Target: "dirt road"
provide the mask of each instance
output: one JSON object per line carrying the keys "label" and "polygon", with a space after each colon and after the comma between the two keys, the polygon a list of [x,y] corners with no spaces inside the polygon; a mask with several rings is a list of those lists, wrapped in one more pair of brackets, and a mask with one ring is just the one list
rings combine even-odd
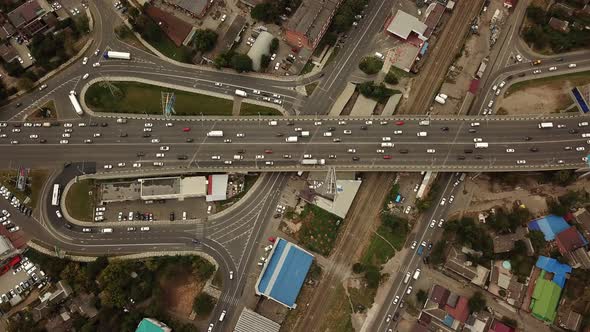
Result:
{"label": "dirt road", "polygon": [[442,32],[435,41],[435,46],[430,51],[430,55],[425,59],[426,63],[421,69],[419,74],[414,79],[410,93],[410,97],[405,101],[400,110],[400,114],[422,114],[426,113],[445,77],[448,69],[461,49],[465,41],[465,36],[470,26],[471,21],[482,7],[483,0],[473,0],[469,1],[457,1],[451,17],[444,27]]}
{"label": "dirt road", "polygon": [[337,296],[336,291],[338,287],[347,276],[350,271],[351,266],[360,255],[360,252],[371,235],[374,226],[378,219],[378,213],[395,177],[395,173],[365,173],[363,182],[345,221],[345,227],[339,237],[338,242],[330,258],[330,264],[324,268],[324,276],[308,306],[303,318],[295,324],[294,331],[310,332],[319,331],[326,320],[326,315],[330,308],[334,305],[334,301]]}

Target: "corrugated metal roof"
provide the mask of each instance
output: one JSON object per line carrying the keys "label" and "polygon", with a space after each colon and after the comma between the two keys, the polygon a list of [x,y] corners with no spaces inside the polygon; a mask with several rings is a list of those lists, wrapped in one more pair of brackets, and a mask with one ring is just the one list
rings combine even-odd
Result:
{"label": "corrugated metal roof", "polygon": [[234,332],[278,332],[280,328],[280,324],[277,323],[259,314],[254,312],[250,309],[244,308],[241,313],[238,321],[234,329]]}

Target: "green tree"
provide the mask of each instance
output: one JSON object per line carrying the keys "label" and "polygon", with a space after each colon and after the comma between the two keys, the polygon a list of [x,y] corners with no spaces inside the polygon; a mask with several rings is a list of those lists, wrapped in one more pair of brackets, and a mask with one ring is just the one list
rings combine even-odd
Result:
{"label": "green tree", "polygon": [[273,38],[270,45],[270,53],[276,53],[279,47],[279,42],[278,38]]}
{"label": "green tree", "polygon": [[75,24],[76,30],[82,34],[85,34],[89,32],[90,31],[89,26],[89,20],[87,15],[81,15],[75,20]]}
{"label": "green tree", "polygon": [[512,250],[513,255],[522,256],[527,254],[527,248],[525,242],[522,240],[518,240],[514,242],[514,246]]}
{"label": "green tree", "polygon": [[544,236],[544,235],[541,231],[533,230],[529,232],[528,236],[536,253],[540,253],[545,247],[546,246],[546,242]]}
{"label": "green tree", "polygon": [[254,20],[261,21],[266,23],[270,23],[279,22],[280,18],[279,19],[280,14],[277,7],[270,2],[266,2],[256,5],[251,11],[251,16]]}
{"label": "green tree", "polygon": [[365,271],[365,267],[362,263],[358,262],[353,264],[352,269],[353,273],[359,274]]}
{"label": "green tree", "polygon": [[203,292],[197,295],[194,300],[193,305],[193,309],[197,315],[202,317],[209,315],[212,311],[215,305],[215,301],[213,297],[208,294]]}
{"label": "green tree", "polygon": [[266,69],[269,65],[271,61],[271,59],[269,55],[263,54],[261,57],[261,69]]}
{"label": "green tree", "polygon": [[366,265],[365,277],[367,284],[368,287],[374,289],[378,288],[381,279],[381,275],[379,270],[376,266],[371,265],[367,266]]}
{"label": "green tree", "polygon": [[395,74],[391,71],[387,73],[384,79],[384,80],[386,83],[394,85],[399,83],[399,81]]}
{"label": "green tree", "polygon": [[17,84],[20,90],[25,91],[31,90],[33,87],[33,82],[30,78],[24,77],[23,77],[18,80]]}
{"label": "green tree", "polygon": [[546,19],[546,14],[544,10],[540,7],[532,5],[531,5],[527,8],[526,13],[527,17],[535,23],[539,25],[544,23]]}
{"label": "green tree", "polygon": [[359,85],[358,86],[359,92],[364,96],[376,100],[380,102],[384,102],[392,95],[399,91],[393,90],[388,88],[382,83],[378,85],[374,84],[371,80],[370,82],[365,82]]}
{"label": "green tree", "polygon": [[237,53],[232,56],[231,61],[231,67],[235,69],[238,73],[252,71],[252,60],[245,54],[241,54]]}
{"label": "green tree", "polygon": [[384,64],[382,60],[374,56],[367,56],[360,61],[359,67],[364,73],[368,75],[372,75],[377,73],[380,71]]}
{"label": "green tree", "polygon": [[471,313],[475,313],[480,312],[484,310],[486,306],[486,301],[482,293],[478,291],[476,291],[468,301],[468,306],[469,308]]}
{"label": "green tree", "polygon": [[422,305],[425,303],[428,298],[428,295],[426,291],[422,289],[419,289],[416,293],[416,298],[418,303]]}
{"label": "green tree", "polygon": [[215,46],[218,36],[216,32],[210,29],[200,29],[195,32],[193,41],[196,51],[206,52],[211,51]]}
{"label": "green tree", "polygon": [[442,239],[436,243],[433,247],[432,251],[430,255],[430,263],[434,265],[439,265],[444,263],[446,259],[445,252],[445,250],[447,246],[447,241],[444,239]]}

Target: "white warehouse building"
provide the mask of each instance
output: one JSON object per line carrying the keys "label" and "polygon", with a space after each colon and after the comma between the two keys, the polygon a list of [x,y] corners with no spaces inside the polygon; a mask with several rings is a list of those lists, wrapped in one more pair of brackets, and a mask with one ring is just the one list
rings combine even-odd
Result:
{"label": "white warehouse building", "polygon": [[268,32],[262,31],[247,54],[252,61],[254,71],[260,71],[261,67],[261,59],[262,55],[267,54],[265,55],[270,55],[270,47],[271,43],[274,38],[274,36]]}

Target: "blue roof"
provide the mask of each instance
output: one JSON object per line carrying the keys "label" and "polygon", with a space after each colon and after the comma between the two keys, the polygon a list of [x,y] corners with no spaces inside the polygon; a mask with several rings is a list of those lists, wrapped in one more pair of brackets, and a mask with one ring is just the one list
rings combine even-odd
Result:
{"label": "blue roof", "polygon": [[537,261],[535,265],[539,268],[546,271],[554,274],[552,281],[556,283],[559,287],[563,289],[565,285],[566,277],[566,273],[571,273],[572,267],[566,264],[559,263],[556,259],[550,258],[551,257],[540,256]]}
{"label": "blue roof", "polygon": [[542,232],[546,241],[550,241],[554,240],[556,235],[571,226],[561,217],[554,215],[549,215],[542,218],[536,219],[528,223],[529,230],[538,230]]}
{"label": "blue roof", "polygon": [[447,314],[444,319],[443,322],[443,324],[449,327],[452,327],[454,322],[454,318],[451,315]]}
{"label": "blue roof", "polygon": [[296,308],[295,301],[304,282],[313,260],[313,255],[299,247],[283,239],[278,238],[267,264],[263,270],[256,286],[256,293],[266,296],[291,308]]}

